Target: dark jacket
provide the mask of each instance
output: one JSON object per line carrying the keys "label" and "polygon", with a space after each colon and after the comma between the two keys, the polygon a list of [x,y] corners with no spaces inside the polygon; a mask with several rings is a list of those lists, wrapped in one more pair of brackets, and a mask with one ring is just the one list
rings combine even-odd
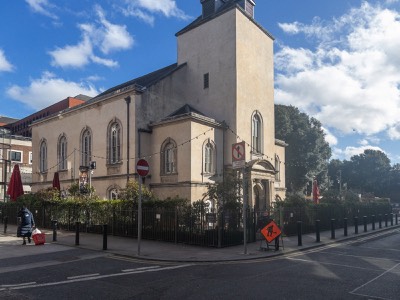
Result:
{"label": "dark jacket", "polygon": [[33,216],[31,212],[26,208],[22,208],[18,213],[18,218],[20,218],[20,223],[17,230],[17,236],[20,237],[29,237],[31,236],[32,228],[35,224]]}

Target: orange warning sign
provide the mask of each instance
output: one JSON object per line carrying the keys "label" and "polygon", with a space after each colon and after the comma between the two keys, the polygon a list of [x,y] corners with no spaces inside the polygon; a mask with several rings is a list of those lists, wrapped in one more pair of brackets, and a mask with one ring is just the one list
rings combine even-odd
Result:
{"label": "orange warning sign", "polygon": [[266,225],[261,231],[261,232],[266,239],[269,244],[271,242],[281,234],[281,231],[277,225],[274,221],[272,221]]}

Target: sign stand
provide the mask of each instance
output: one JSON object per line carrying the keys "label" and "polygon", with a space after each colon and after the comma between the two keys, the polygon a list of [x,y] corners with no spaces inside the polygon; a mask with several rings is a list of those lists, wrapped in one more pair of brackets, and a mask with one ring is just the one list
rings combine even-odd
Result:
{"label": "sign stand", "polygon": [[[261,231],[261,234],[264,236],[267,247],[266,247],[268,251],[269,249],[269,244],[275,240],[278,239],[278,246],[279,244],[279,239],[281,239],[282,245],[283,250],[284,248],[283,239],[281,230],[280,229],[274,221],[270,221]],[[262,240],[261,243],[260,248],[263,249],[262,244]]]}
{"label": "sign stand", "polygon": [[137,163],[136,169],[139,176],[139,190],[138,211],[138,246],[137,253],[138,251],[138,256],[140,256],[141,245],[142,225],[142,181],[144,177],[148,175],[149,169],[149,165],[147,161],[143,159],[140,159]]}

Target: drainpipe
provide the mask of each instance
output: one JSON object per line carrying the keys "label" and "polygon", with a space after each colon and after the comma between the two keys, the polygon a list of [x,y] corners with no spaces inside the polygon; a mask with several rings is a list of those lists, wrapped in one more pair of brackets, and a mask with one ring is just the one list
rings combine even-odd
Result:
{"label": "drainpipe", "polygon": [[131,97],[129,96],[125,98],[125,99],[127,106],[127,173],[127,182],[129,182],[129,173],[130,151],[130,109]]}

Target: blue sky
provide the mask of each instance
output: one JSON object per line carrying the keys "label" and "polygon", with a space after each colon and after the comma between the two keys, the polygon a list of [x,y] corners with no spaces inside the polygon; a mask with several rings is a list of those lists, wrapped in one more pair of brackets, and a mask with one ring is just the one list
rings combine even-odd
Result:
{"label": "blue sky", "polygon": [[[292,105],[321,121],[333,151],[333,158],[348,159],[368,148],[384,151],[393,163],[400,163],[400,0],[363,1],[357,0],[324,1],[318,0],[282,0],[278,1],[256,0],[255,20],[275,36],[275,103]],[[0,0],[0,116],[22,118],[55,102],[81,93],[92,96],[108,88],[176,62],[176,40],[174,34],[202,13],[200,0],[108,0],[98,1],[80,0]]]}

